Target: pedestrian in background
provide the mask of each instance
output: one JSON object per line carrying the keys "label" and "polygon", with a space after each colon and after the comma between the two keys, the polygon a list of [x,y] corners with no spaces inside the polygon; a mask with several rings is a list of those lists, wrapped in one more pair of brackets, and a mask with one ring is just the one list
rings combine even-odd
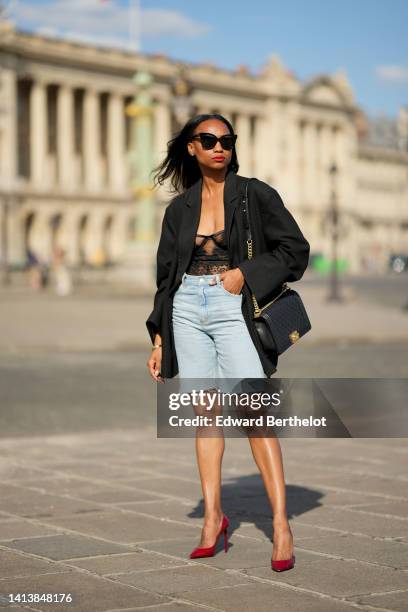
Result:
{"label": "pedestrian in background", "polygon": [[53,259],[52,268],[54,279],[54,284],[56,295],[63,297],[72,294],[72,278],[71,273],[66,263],[65,256],[65,250],[59,247],[55,247],[53,254]]}
{"label": "pedestrian in background", "polygon": [[28,283],[31,288],[37,291],[41,290],[45,287],[44,278],[44,272],[39,258],[33,249],[27,248],[26,254],[27,262],[27,267]]}

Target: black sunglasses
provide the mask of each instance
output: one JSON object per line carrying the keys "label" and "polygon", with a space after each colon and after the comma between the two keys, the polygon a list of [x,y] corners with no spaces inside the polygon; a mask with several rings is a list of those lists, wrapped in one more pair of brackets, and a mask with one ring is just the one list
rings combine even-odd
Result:
{"label": "black sunglasses", "polygon": [[224,135],[218,138],[216,135],[209,133],[202,132],[198,134],[191,137],[191,140],[199,139],[204,150],[208,150],[213,149],[219,140],[221,145],[224,150],[232,150],[237,138],[237,134],[230,134]]}

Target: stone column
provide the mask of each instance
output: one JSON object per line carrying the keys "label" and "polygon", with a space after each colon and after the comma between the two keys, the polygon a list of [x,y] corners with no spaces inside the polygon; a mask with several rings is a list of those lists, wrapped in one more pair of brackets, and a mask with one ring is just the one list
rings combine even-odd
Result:
{"label": "stone column", "polygon": [[84,243],[84,248],[86,261],[94,265],[99,265],[102,261],[105,255],[103,248],[103,227],[105,216],[103,209],[100,207],[98,208],[94,208],[89,216],[88,223],[86,229],[86,237]]}
{"label": "stone column", "polygon": [[354,203],[356,200],[356,176],[357,166],[356,162],[358,146],[357,134],[355,126],[349,117],[340,123],[338,131],[336,135],[336,144],[338,171],[339,205],[345,210],[354,210]]}
{"label": "stone column", "polygon": [[240,166],[239,173],[245,176],[251,176],[251,149],[250,126],[250,118],[248,114],[240,112],[237,117],[236,126],[236,132],[238,136],[236,145],[239,164]]}
{"label": "stone column", "polygon": [[319,168],[320,178],[320,188],[319,199],[320,207],[325,210],[328,207],[330,199],[330,168],[334,160],[332,149],[332,144],[331,127],[327,124],[323,124],[321,130],[320,153],[320,164]]}
{"label": "stone column", "polygon": [[319,194],[319,166],[320,160],[319,156],[320,138],[320,128],[318,122],[313,122],[312,139],[312,169],[311,188],[313,204],[316,211],[318,210]]}
{"label": "stone column", "polygon": [[80,211],[75,207],[68,207],[64,212],[59,230],[59,246],[65,249],[66,253],[66,262],[70,265],[75,265],[79,263],[79,227]]}
{"label": "stone column", "polygon": [[40,189],[44,187],[45,177],[45,168],[47,153],[47,105],[46,84],[36,79],[32,84],[30,95],[30,171],[31,179],[35,187]]}
{"label": "stone column", "polygon": [[278,101],[274,98],[270,97],[264,102],[265,130],[264,140],[265,142],[264,151],[265,157],[263,161],[264,173],[264,180],[268,183],[277,187],[280,176],[279,162],[280,158],[278,154],[279,150],[280,128],[279,130],[280,114],[280,106]]}
{"label": "stone column", "polygon": [[100,143],[100,105],[98,92],[92,88],[85,89],[84,102],[83,139],[84,169],[84,181],[86,189],[91,192],[95,192],[101,189],[101,166]]}
{"label": "stone column", "polygon": [[126,244],[127,240],[128,218],[126,211],[126,207],[122,207],[115,212],[110,238],[110,254],[114,261],[117,261],[125,255]]}
{"label": "stone column", "polygon": [[306,120],[303,132],[304,137],[303,140],[303,155],[304,177],[304,194],[306,203],[309,208],[314,203],[313,199],[314,195],[313,183],[314,181],[315,141],[315,125],[308,120]]}
{"label": "stone column", "polygon": [[[158,100],[153,109],[154,114],[153,119],[153,150],[154,164],[155,166],[162,162],[166,155],[167,151],[167,142],[171,139],[172,135],[171,112],[168,100]],[[170,181],[168,178],[162,187],[159,187],[159,194],[163,192],[163,197],[166,197],[166,190],[170,188]],[[157,208],[155,223],[158,224],[157,213]]]}
{"label": "stone column", "polygon": [[158,100],[154,107],[154,149],[155,163],[159,163],[164,157],[167,151],[167,143],[171,138],[171,116],[169,104],[166,100]]}
{"label": "stone column", "polygon": [[2,96],[1,110],[2,114],[2,137],[0,140],[0,166],[2,169],[2,178],[9,184],[14,182],[17,172],[17,80],[15,71],[10,68],[3,68],[0,73],[1,81],[0,85]]}
{"label": "stone column", "polygon": [[125,116],[123,100],[121,94],[111,93],[108,98],[107,123],[107,136],[108,144],[107,149],[109,186],[112,192],[123,192],[125,188],[126,165],[125,154]]}
{"label": "stone column", "polygon": [[[286,123],[283,128],[286,129],[286,154],[284,180],[284,190],[287,197],[287,202],[288,206],[298,208],[300,204],[300,183],[301,179],[300,175],[299,158],[300,135],[299,124],[299,107],[296,101],[288,101],[286,108]],[[301,222],[301,218],[297,217],[297,221]]]}
{"label": "stone column", "polygon": [[337,167],[337,193],[340,207],[344,197],[344,189],[346,174],[348,171],[348,164],[345,133],[344,128],[341,124],[340,126],[333,130],[333,154]]}
{"label": "stone column", "polygon": [[5,229],[5,244],[3,244],[3,231],[0,232],[0,253],[5,255],[9,264],[17,264],[22,265],[25,261],[24,236],[23,226],[20,214],[20,206],[14,195],[18,172],[17,159],[18,150],[17,131],[17,77],[13,65],[5,62],[0,71],[0,193],[0,218],[0,226]]}
{"label": "stone column", "polygon": [[253,168],[252,166],[253,175],[261,180],[268,182],[268,168],[269,164],[268,155],[268,147],[269,145],[267,137],[267,119],[263,116],[255,116],[255,128],[253,146]]}
{"label": "stone column", "polygon": [[74,140],[74,109],[73,90],[69,85],[61,84],[57,93],[57,152],[58,178],[59,186],[64,190],[72,191],[75,187],[73,178],[74,176],[73,164]]}
{"label": "stone column", "polygon": [[47,209],[43,210],[37,209],[35,212],[35,216],[31,227],[28,239],[28,246],[34,251],[36,255],[43,259],[48,260],[50,259],[52,248],[52,235],[50,225],[50,211]]}
{"label": "stone column", "polygon": [[[24,264],[26,259],[25,246],[25,241],[23,221],[20,205],[14,197],[10,197],[7,202],[8,204],[7,213],[5,219],[3,217],[5,210],[3,206],[1,206],[0,216],[2,217],[1,222],[6,224],[7,240],[7,257],[9,264],[15,264],[20,265]],[[3,244],[0,250],[2,253]]]}
{"label": "stone column", "polygon": [[315,131],[315,139],[314,150],[315,154],[314,161],[315,159],[314,176],[314,200],[316,209],[321,209],[322,199],[321,195],[322,189],[322,169],[323,163],[322,156],[323,134],[323,127],[320,122],[316,124]]}

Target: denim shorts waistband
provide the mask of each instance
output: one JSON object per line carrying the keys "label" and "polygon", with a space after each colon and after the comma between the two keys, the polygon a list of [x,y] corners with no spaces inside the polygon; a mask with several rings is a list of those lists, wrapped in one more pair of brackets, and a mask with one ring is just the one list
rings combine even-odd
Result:
{"label": "denim shorts waistband", "polygon": [[220,281],[220,273],[215,274],[197,275],[191,275],[184,272],[182,279],[183,284],[196,285],[200,285],[208,283],[215,280],[218,284]]}

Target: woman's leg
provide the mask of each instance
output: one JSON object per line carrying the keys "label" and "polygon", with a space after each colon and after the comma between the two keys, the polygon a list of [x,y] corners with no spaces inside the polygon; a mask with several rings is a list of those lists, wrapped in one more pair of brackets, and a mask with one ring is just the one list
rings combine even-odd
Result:
{"label": "woman's leg", "polygon": [[199,547],[208,547],[214,544],[215,538],[220,526],[223,514],[221,506],[221,468],[223,455],[225,447],[224,437],[219,432],[215,435],[211,437],[208,436],[208,427],[202,436],[197,428],[196,443],[196,453],[205,507],[204,524],[201,535]]}
{"label": "woman's leg", "polygon": [[[225,313],[224,319],[219,322],[214,323],[212,331],[214,334],[220,370],[223,377],[233,379],[256,378],[266,378],[260,359],[246,325],[241,309],[241,300],[235,296],[222,295],[222,288],[219,294],[218,310]],[[273,555],[273,560],[290,558],[293,550],[293,539],[286,513],[286,499],[285,484],[281,450],[278,438],[262,436],[262,430],[259,437],[249,437],[253,455],[261,474],[273,513],[274,542]],[[252,413],[244,416],[253,416]]]}
{"label": "woman's leg", "polygon": [[286,496],[284,474],[281,449],[278,438],[268,437],[249,437],[253,456],[261,474],[273,513],[273,560],[289,559],[293,551],[293,537],[287,517],[286,506]]}
{"label": "woman's leg", "polygon": [[[213,381],[216,373],[217,358],[214,341],[205,331],[206,302],[202,290],[202,285],[196,285],[196,279],[186,279],[177,292],[173,304],[173,326],[175,345],[180,376],[182,389],[201,388],[207,383]],[[221,467],[225,444],[221,428],[196,427],[196,456],[204,502],[204,524],[201,535],[199,547],[207,547],[213,545],[221,522],[223,513],[221,507]],[[202,415],[211,416],[218,413],[218,407],[216,403],[212,410],[207,410],[205,403],[194,407],[194,415]]]}

